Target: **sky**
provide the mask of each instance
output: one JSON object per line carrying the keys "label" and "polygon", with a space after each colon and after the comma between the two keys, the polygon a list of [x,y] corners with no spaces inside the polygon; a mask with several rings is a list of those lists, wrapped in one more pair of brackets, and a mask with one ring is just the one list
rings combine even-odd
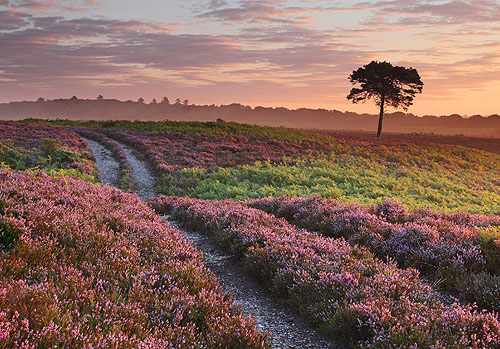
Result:
{"label": "sky", "polygon": [[125,1],[121,0],[0,0],[0,102],[49,98],[95,98],[98,94],[123,100],[143,98],[148,102],[153,98],[186,99],[195,104],[221,104],[240,103],[246,105],[297,108],[320,108],[347,111],[377,113],[377,107],[370,102],[354,105],[345,98],[352,87],[347,78],[352,71],[375,59],[417,69],[424,83],[423,93],[417,96],[409,112],[419,115],[432,114],[491,115],[500,112],[500,0],[444,1],[400,0],[396,1],[274,0],[184,0],[180,1],[166,0]]}

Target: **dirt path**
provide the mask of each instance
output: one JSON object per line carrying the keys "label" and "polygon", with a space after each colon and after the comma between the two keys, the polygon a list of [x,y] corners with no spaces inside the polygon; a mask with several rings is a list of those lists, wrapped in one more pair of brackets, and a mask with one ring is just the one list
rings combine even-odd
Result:
{"label": "dirt path", "polygon": [[[189,231],[178,227],[185,235],[188,240],[204,253],[206,265],[217,277],[225,291],[233,294],[235,301],[243,310],[245,314],[252,314],[256,321],[259,328],[270,333],[273,346],[277,348],[334,348],[338,347],[328,338],[313,328],[300,316],[275,300],[267,289],[258,280],[244,272],[240,263],[217,245],[207,236],[201,233]],[[117,142],[123,149],[133,169],[132,178],[134,189],[143,200],[148,200],[156,196],[155,183],[155,178],[146,161],[138,156],[134,150],[122,143]],[[106,155],[96,147],[96,153],[90,143],[89,144],[96,158]],[[168,221],[172,225],[177,226],[176,222]],[[98,166],[99,172],[102,169]],[[163,217],[168,220],[168,216]]]}
{"label": "dirt path", "polygon": [[112,187],[118,188],[120,168],[119,163],[114,158],[112,152],[105,147],[101,144],[95,141],[82,137],[86,142],[89,146],[96,160],[96,164],[100,179],[101,183],[104,185],[106,184]]}
{"label": "dirt path", "polygon": [[[225,291],[232,293],[237,304],[243,309],[246,314],[252,314],[257,322],[257,327],[270,333],[273,346],[277,348],[337,348],[330,339],[311,327],[306,321],[288,308],[276,301],[267,289],[255,278],[244,272],[240,263],[216,244],[207,236],[198,232],[188,231],[179,227],[175,222],[169,221],[172,225],[176,226],[183,232],[188,240],[204,253],[206,266],[216,275]],[[165,219],[170,218],[165,215]]]}
{"label": "dirt path", "polygon": [[116,140],[115,141],[123,150],[132,167],[132,172],[131,177],[133,189],[143,201],[147,201],[156,197],[157,196],[156,189],[156,180],[154,175],[146,161],[130,147]]}

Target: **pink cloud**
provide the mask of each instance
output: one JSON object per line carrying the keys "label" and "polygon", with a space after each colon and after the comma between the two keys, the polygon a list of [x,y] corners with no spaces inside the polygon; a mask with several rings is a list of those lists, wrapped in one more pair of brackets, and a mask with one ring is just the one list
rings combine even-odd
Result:
{"label": "pink cloud", "polygon": [[[496,23],[500,17],[500,4],[494,0],[477,0],[471,1],[457,0],[453,0],[443,3],[436,4],[429,1],[400,0],[398,1],[378,1],[366,7],[374,11],[374,14],[369,22],[371,24],[389,22],[393,24],[404,25],[415,25],[420,24],[426,25],[447,24],[486,23]],[[388,20],[393,17],[395,20]]]}
{"label": "pink cloud", "polygon": [[11,7],[21,8],[25,8],[31,10],[45,10],[53,6],[55,1],[30,0],[29,0],[15,1],[15,0],[10,2]]}
{"label": "pink cloud", "polygon": [[21,9],[36,12],[42,12],[46,13],[50,11],[82,12],[87,11],[96,6],[100,4],[100,0],[70,0],[66,1],[60,0],[3,0],[0,2],[0,6],[10,7],[12,9]]}
{"label": "pink cloud", "polygon": [[213,1],[208,5],[208,10],[199,15],[198,17],[206,19],[210,18],[229,23],[261,23],[266,22],[296,24],[314,23],[313,17],[304,15],[312,12],[329,11],[329,8],[315,7],[288,6],[286,1],[280,0],[266,0],[262,1],[252,0],[242,0],[237,7],[228,7],[226,1]]}
{"label": "pink cloud", "polygon": [[0,31],[10,30],[14,30],[19,28],[27,24],[26,20],[29,16],[25,14],[16,11],[10,10],[3,10],[5,11],[0,10]]}

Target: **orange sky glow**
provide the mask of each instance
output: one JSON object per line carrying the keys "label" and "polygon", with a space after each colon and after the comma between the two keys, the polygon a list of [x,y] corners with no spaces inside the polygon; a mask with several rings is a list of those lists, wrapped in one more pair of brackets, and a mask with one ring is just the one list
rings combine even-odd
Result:
{"label": "orange sky glow", "polygon": [[347,77],[353,70],[373,60],[385,61],[417,69],[424,83],[423,94],[417,96],[409,112],[419,115],[432,114],[491,115],[500,111],[500,1],[479,0],[475,1],[451,0],[437,1],[404,0],[396,1],[266,0],[221,0],[193,1],[154,0],[130,3],[116,0],[71,0],[67,1],[15,0],[0,0],[0,102],[46,98],[67,98],[75,95],[81,98],[94,98],[101,93],[105,98],[159,100],[165,95],[172,101],[178,98],[197,104],[221,104],[240,103],[246,105],[297,108],[321,108],[347,111],[377,113],[376,107],[371,103],[353,105],[345,99],[351,87]]}

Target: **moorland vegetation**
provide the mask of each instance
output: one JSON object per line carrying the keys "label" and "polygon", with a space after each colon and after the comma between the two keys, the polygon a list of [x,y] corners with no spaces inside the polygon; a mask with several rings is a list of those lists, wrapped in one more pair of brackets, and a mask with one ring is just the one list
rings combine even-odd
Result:
{"label": "moorland vegetation", "polygon": [[[246,125],[229,122],[163,122],[27,120],[20,123],[0,122],[0,344],[4,346],[177,346],[216,347],[227,343],[234,347],[269,347],[268,337],[256,328],[253,319],[243,316],[230,297],[223,293],[214,276],[203,265],[203,256],[177,230],[158,216],[168,213],[184,227],[207,234],[239,260],[247,272],[257,275],[276,297],[308,318],[313,325],[349,347],[498,347],[500,343],[499,303],[500,219],[500,154],[472,148],[391,137],[376,139],[372,136],[327,133]],[[94,139],[110,149],[130,182],[130,165],[117,140],[144,154],[156,172],[162,197],[145,204],[134,194],[100,186],[93,157],[83,137]]]}

